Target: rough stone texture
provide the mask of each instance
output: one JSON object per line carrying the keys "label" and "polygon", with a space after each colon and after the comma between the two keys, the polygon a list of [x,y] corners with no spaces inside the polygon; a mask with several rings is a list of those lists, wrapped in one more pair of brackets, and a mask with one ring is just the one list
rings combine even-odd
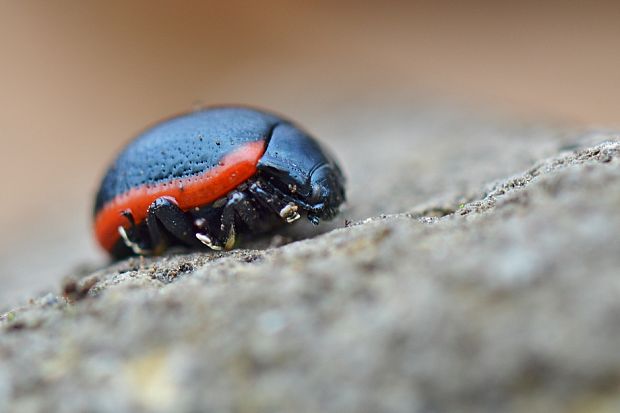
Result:
{"label": "rough stone texture", "polygon": [[0,316],[0,411],[19,412],[213,411],[218,412],[608,412],[620,410],[620,143],[618,134],[560,131],[536,125],[464,120],[457,115],[429,121],[429,115],[406,116],[396,113],[394,122],[340,125],[325,130],[326,135],[355,136],[357,140],[333,140],[350,176],[350,207],[329,233],[268,249],[269,239],[229,253],[180,253],[158,258],[132,259],[66,279],[62,287],[64,296],[52,292]]}

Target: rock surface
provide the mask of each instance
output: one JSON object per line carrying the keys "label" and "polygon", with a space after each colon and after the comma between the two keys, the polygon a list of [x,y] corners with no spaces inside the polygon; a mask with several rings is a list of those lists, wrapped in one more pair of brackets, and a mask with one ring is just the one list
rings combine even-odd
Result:
{"label": "rock surface", "polygon": [[49,293],[0,316],[0,412],[108,412],[133,411],[300,412],[608,412],[620,410],[620,142],[618,134],[563,131],[537,125],[464,120],[457,115],[429,120],[428,114],[409,116],[396,115],[378,126],[371,120],[344,122],[323,131],[326,135],[349,137],[332,141],[350,176],[350,205],[332,231],[277,247],[268,247],[268,240],[228,253],[177,253],[158,258],[135,258],[66,279],[60,292]]}

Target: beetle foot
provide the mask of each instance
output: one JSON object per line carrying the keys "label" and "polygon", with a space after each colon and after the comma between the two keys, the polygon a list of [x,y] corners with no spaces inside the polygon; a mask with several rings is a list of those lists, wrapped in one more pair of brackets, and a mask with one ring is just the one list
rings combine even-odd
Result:
{"label": "beetle foot", "polygon": [[223,247],[214,243],[212,239],[207,235],[202,233],[196,233],[195,235],[198,240],[208,247],[213,250],[219,251],[223,249]]}
{"label": "beetle foot", "polygon": [[141,248],[138,243],[131,240],[124,227],[120,226],[118,228],[118,232],[122,239],[125,245],[132,250],[134,254],[141,255],[148,255],[152,251]]}
{"label": "beetle foot", "polygon": [[205,245],[211,249],[216,251],[227,250],[227,251],[233,249],[236,239],[236,233],[234,225],[231,225],[229,229],[228,234],[223,244],[218,243],[213,240],[209,235],[202,233],[196,233],[195,235],[198,240]]}
{"label": "beetle foot", "polygon": [[290,202],[281,209],[279,213],[280,217],[284,219],[287,223],[291,223],[299,219],[300,218],[300,214],[298,212],[299,207],[295,204],[291,202]]}
{"label": "beetle foot", "polygon": [[236,238],[235,228],[234,225],[231,225],[229,231],[226,241],[224,244],[224,249],[227,250],[231,250],[234,246]]}

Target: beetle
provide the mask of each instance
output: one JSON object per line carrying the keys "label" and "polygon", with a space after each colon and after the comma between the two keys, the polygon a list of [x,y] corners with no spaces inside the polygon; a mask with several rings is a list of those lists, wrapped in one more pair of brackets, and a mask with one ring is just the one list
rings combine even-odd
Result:
{"label": "beetle", "polygon": [[134,254],[153,255],[162,253],[168,246],[181,245],[192,247],[206,246],[214,250],[228,250],[234,248],[238,233],[254,236],[294,222],[304,215],[314,224],[334,218],[345,199],[345,178],[335,158],[313,137],[290,121],[275,114],[247,107],[224,106],[201,109],[170,118],[143,131],[123,149],[104,175],[95,199],[94,212],[94,230],[97,241],[115,259]]}

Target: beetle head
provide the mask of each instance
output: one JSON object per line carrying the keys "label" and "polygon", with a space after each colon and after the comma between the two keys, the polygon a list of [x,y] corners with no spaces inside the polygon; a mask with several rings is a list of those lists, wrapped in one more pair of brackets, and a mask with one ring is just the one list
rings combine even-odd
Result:
{"label": "beetle head", "polygon": [[328,220],[333,218],[338,212],[340,205],[344,202],[345,198],[342,173],[336,165],[328,164],[324,164],[318,168],[311,174],[310,179],[311,194],[304,202],[313,208],[308,211],[308,219],[317,225],[321,218]]}
{"label": "beetle head", "polygon": [[332,219],[345,199],[344,188],[344,177],[334,158],[314,139],[300,129],[288,123],[282,123],[275,127],[264,154],[258,164],[258,169],[269,178],[271,183],[306,212],[309,220],[317,225],[321,219]]}

